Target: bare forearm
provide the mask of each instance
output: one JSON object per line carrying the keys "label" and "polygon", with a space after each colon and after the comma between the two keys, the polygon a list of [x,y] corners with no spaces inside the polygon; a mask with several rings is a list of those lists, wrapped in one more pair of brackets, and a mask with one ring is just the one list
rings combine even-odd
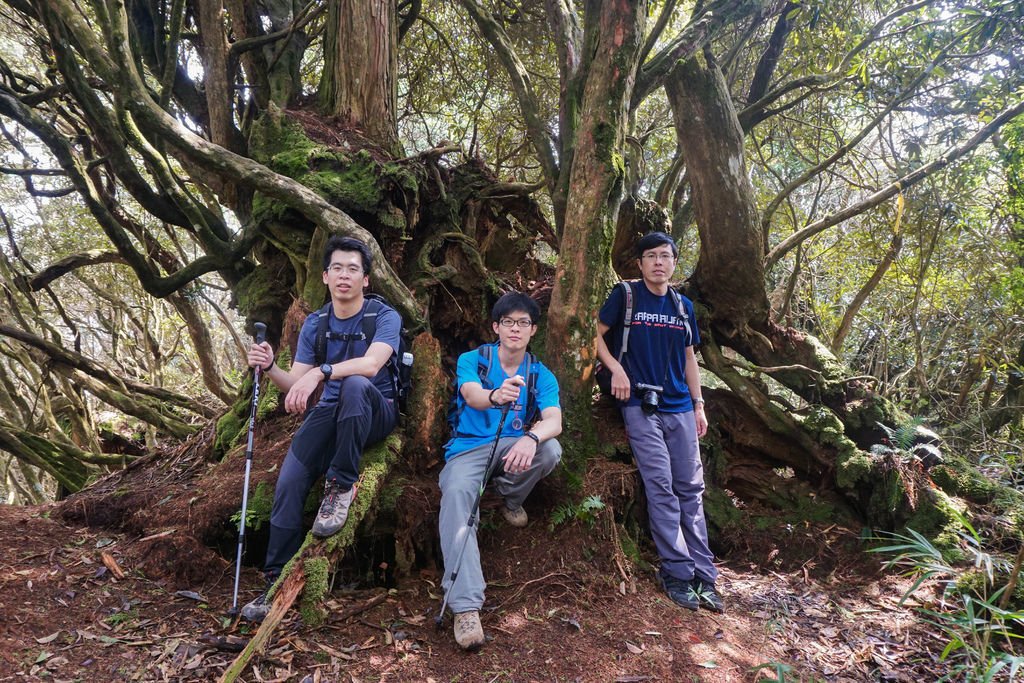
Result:
{"label": "bare forearm", "polygon": [[561,417],[560,413],[556,416],[545,417],[534,424],[529,431],[537,436],[540,442],[555,438],[560,435],[562,431]]}

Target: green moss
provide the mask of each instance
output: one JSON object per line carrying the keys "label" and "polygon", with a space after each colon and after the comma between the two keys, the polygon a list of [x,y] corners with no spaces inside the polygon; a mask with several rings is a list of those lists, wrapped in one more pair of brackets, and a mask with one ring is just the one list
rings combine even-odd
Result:
{"label": "green moss", "polygon": [[976,502],[991,502],[1003,487],[986,478],[964,459],[954,454],[949,454],[945,459],[944,463],[931,469],[930,473],[934,481],[945,490],[955,495],[960,495]]}
{"label": "green moss", "polygon": [[306,580],[299,608],[303,620],[307,625],[316,626],[322,624],[326,616],[326,611],[322,604],[328,592],[330,568],[326,556],[307,559],[304,565],[304,571]]}
{"label": "green moss", "polygon": [[270,112],[253,124],[250,135],[249,148],[254,159],[273,167],[275,171],[296,178],[307,170],[309,156],[318,146],[306,136],[305,132],[300,124],[290,119]]}
{"label": "green moss", "polygon": [[958,562],[963,559],[963,553],[960,547],[961,517],[967,513],[967,506],[964,501],[950,496],[940,489],[930,489],[926,498],[919,501],[916,509],[904,526],[932,539],[933,544],[940,550],[947,561]]}
{"label": "green moss", "polygon": [[389,482],[383,489],[378,496],[378,506],[380,510],[390,512],[396,510],[398,501],[405,489],[407,481],[404,477],[396,477],[393,481]]}
{"label": "green moss", "polygon": [[[280,403],[281,393],[279,389],[271,382],[267,381],[261,389],[256,414],[257,420],[264,420],[276,410]],[[278,358],[275,362],[284,367],[288,365],[282,365],[287,359],[282,358],[283,354],[278,354]]]}
{"label": "green moss", "polygon": [[216,433],[213,449],[215,457],[222,458],[234,447],[245,427],[245,420],[247,416],[244,412],[246,403],[239,398],[228,412],[223,415],[217,422]]}
{"label": "green moss", "polygon": [[265,482],[260,482],[250,496],[247,502],[247,523],[253,531],[258,530],[264,523],[269,524],[273,503],[273,489]]}
{"label": "green moss", "polygon": [[710,524],[719,529],[722,529],[738,525],[744,514],[735,506],[732,499],[721,489],[714,487],[708,487],[705,492],[704,499],[704,509],[707,520]]}
{"label": "green moss", "polygon": [[[996,591],[1009,583],[1009,571],[997,571],[994,577],[994,584],[989,582],[985,572],[976,570],[967,570],[960,574],[955,581],[955,589],[962,594],[969,594],[981,601],[988,602]],[[1018,579],[1007,606],[1008,611],[1019,611],[1024,609],[1024,576],[1018,574]]]}

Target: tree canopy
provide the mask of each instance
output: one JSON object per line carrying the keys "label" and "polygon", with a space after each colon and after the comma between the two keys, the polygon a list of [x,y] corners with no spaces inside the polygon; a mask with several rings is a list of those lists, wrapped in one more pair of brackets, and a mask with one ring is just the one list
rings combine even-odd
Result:
{"label": "tree canopy", "polygon": [[11,499],[38,500],[41,472],[70,490],[139,452],[139,439],[183,438],[232,402],[240,386],[241,318],[269,322],[275,345],[288,337],[286,312],[295,301],[312,308],[322,301],[318,252],[329,232],[364,238],[376,256],[372,281],[401,311],[412,330],[429,332],[452,354],[485,336],[488,305],[504,288],[525,288],[546,303],[546,358],[558,374],[580,458],[598,451],[589,426],[596,312],[615,277],[632,277],[631,244],[647,229],[669,229],[683,247],[679,274],[699,310],[714,432],[707,445],[716,485],[742,498],[778,505],[814,488],[835,490],[837,503],[878,524],[905,523],[916,506],[892,507],[893,488],[874,485],[889,465],[871,449],[914,415],[942,424],[947,435],[1019,458],[1005,436],[1020,427],[1022,335],[1021,164],[1024,18],[1012,0],[888,2],[695,2],[341,0],[286,2],[4,0],[0,12],[9,29],[0,40],[0,190],[3,208],[0,441]]}

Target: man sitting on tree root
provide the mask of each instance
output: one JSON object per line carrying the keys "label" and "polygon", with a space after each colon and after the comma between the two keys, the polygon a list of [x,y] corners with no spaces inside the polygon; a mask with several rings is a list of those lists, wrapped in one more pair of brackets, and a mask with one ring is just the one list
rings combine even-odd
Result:
{"label": "man sitting on tree root", "polygon": [[446,445],[446,464],[439,477],[442,496],[439,524],[445,567],[444,591],[455,618],[454,633],[457,644],[468,651],[482,646],[485,640],[479,616],[484,600],[485,581],[482,573],[475,523],[467,523],[489,476],[493,478],[498,492],[504,497],[502,515],[513,527],[525,527],[529,521],[522,504],[539,480],[551,473],[560,460],[562,450],[556,439],[562,427],[557,380],[526,348],[536,331],[540,311],[537,303],[525,295],[514,291],[501,297],[492,308],[492,327],[499,341],[460,355],[457,366],[457,411],[453,437]]}
{"label": "man sitting on tree root", "polygon": [[[272,347],[266,342],[252,345],[248,354],[248,365],[260,368],[282,392],[286,392],[285,409],[290,413],[305,412],[309,398],[321,384],[325,384],[319,403],[311,409],[294,437],[282,465],[275,488],[269,540],[264,571],[270,586],[302,543],[304,532],[302,521],[304,503],[315,479],[325,476],[325,494],[311,532],[317,537],[327,537],[339,531],[345,523],[355,495],[360,463],[364,449],[384,439],[396,425],[398,412],[392,373],[386,365],[399,348],[401,318],[395,310],[383,304],[379,309],[372,340],[363,333],[363,319],[366,307],[363,291],[368,285],[372,257],[364,242],[334,235],[326,244],[323,262],[323,281],[329,291],[332,305],[327,309],[326,363],[316,366],[315,349],[321,313],[309,314],[300,332],[293,363],[288,373],[276,366]],[[242,608],[242,617],[260,622],[270,610],[266,592]]]}
{"label": "man sitting on tree root", "polygon": [[599,312],[597,345],[599,360],[611,374],[610,391],[620,404],[628,437],[647,495],[651,531],[661,562],[659,579],[668,596],[678,605],[695,611],[700,607],[716,612],[725,611],[714,585],[718,574],[708,543],[702,498],[705,488],[698,441],[707,431],[699,372],[694,351],[699,338],[692,302],[669,286],[676,264],[677,248],[673,238],[662,232],[653,232],[640,239],[636,248],[642,280],[617,285]]}

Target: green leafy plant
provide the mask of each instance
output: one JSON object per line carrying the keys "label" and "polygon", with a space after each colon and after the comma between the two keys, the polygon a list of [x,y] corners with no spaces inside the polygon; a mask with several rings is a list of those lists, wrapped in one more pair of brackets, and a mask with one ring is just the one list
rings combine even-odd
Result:
{"label": "green leafy plant", "polygon": [[[762,663],[748,669],[748,673],[760,675],[755,679],[762,683],[794,683],[800,679],[795,676],[795,669],[791,666],[782,662],[770,661],[771,662]],[[773,678],[765,677],[769,671]]]}
{"label": "green leafy plant", "polygon": [[[1016,680],[1024,671],[1024,657],[1016,653],[1015,648],[1023,637],[1018,631],[1024,624],[1024,612],[1007,608],[1010,596],[1016,587],[1024,551],[1012,562],[986,551],[979,534],[961,513],[952,511],[963,529],[957,533],[965,556],[971,559],[974,567],[983,577],[978,586],[968,589],[957,583],[963,569],[952,566],[929,540],[914,530],[908,529],[906,534],[884,532],[883,537],[895,543],[872,549],[872,552],[894,554],[884,565],[888,568],[899,568],[916,579],[901,600],[901,605],[928,580],[938,580],[942,588],[939,608],[917,608],[925,620],[934,625],[945,635],[947,641],[939,660],[950,662],[950,669],[939,681],[965,680],[982,681]],[[1005,576],[1010,577],[1002,586],[995,586]]]}
{"label": "green leafy plant", "polygon": [[597,518],[597,513],[604,509],[606,505],[597,494],[586,497],[577,504],[568,503],[557,508],[552,512],[548,530],[552,530],[557,526],[575,520],[583,521],[592,526]]}

